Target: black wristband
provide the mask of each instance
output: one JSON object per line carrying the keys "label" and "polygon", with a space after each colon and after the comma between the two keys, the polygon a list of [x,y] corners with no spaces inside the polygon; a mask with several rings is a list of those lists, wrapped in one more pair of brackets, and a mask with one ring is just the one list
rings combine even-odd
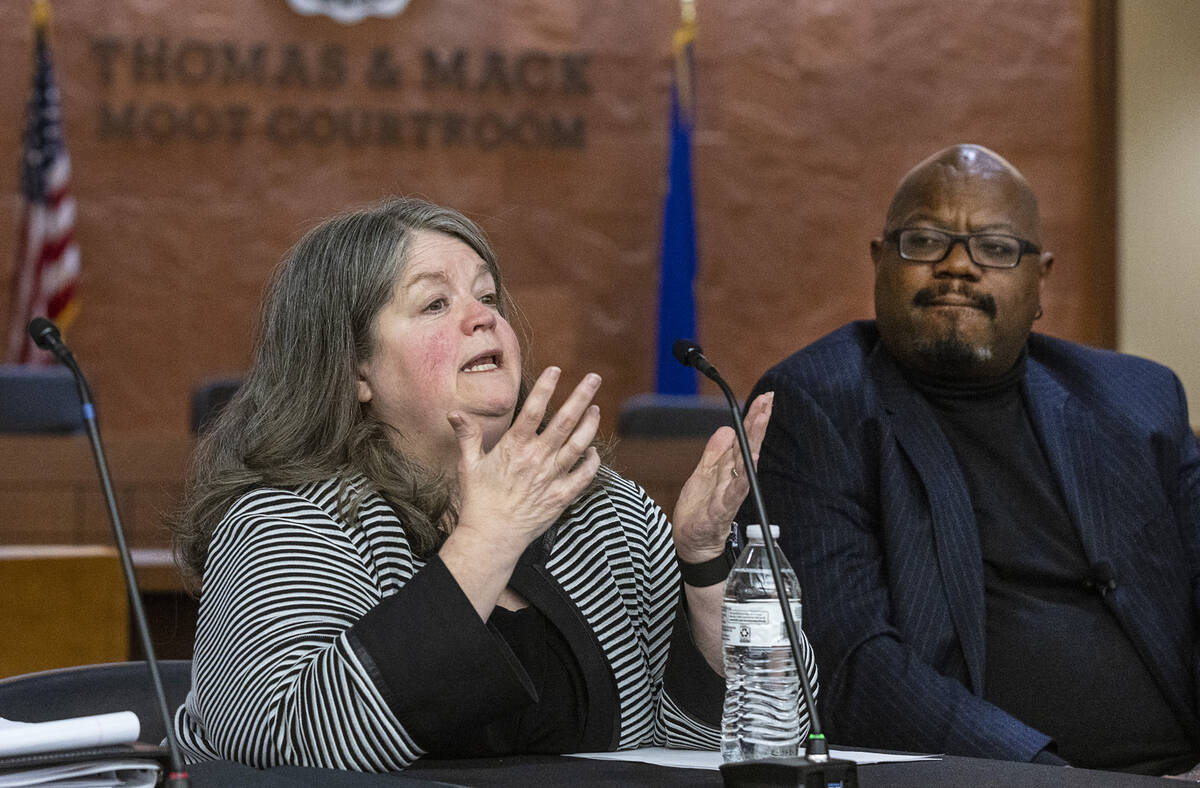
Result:
{"label": "black wristband", "polygon": [[677,560],[681,575],[685,583],[694,587],[707,587],[723,582],[728,576],[736,560],[732,545],[727,543],[725,549],[722,554],[712,559],[699,563],[687,563],[681,560]]}

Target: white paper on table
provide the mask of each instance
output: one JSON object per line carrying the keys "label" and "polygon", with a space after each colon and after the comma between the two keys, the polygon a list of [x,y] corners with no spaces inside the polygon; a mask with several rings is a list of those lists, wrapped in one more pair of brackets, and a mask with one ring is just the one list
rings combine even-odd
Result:
{"label": "white paper on table", "polygon": [[34,768],[8,774],[0,774],[0,788],[22,788],[46,785],[69,785],[73,788],[152,788],[157,781],[160,769],[156,762],[136,759],[122,760],[101,760]]}
{"label": "white paper on table", "polygon": [[[577,753],[571,756],[598,759],[635,761],[679,768],[717,770],[723,762],[720,751],[704,750],[685,750],[654,747],[631,750],[611,752]],[[878,763],[929,760],[940,759],[939,755],[919,754],[915,755],[864,751],[845,750],[830,748],[830,757],[853,761],[860,765]]]}
{"label": "white paper on table", "polygon": [[132,743],[136,742],[140,732],[140,722],[136,714],[130,711],[95,715],[38,723],[29,723],[0,719],[0,757]]}

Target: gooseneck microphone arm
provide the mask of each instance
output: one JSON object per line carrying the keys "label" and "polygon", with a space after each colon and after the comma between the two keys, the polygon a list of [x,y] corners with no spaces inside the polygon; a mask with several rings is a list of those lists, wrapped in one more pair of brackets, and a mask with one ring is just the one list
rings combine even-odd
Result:
{"label": "gooseneck microphone arm", "polygon": [[719,373],[704,356],[700,346],[688,340],[678,338],[673,345],[673,354],[680,363],[695,368],[718,385],[729,403],[733,417],[733,425],[741,451],[752,501],[761,524],[769,566],[783,613],[783,619],[809,715],[810,731],[805,756],[816,763],[828,760],[827,744],[823,734],[803,659],[796,624],[793,618],[776,551],[775,542],[767,515],[749,442],[742,421],[742,414],[735,395]]}
{"label": "gooseneck microphone arm", "polygon": [[163,685],[135,575],[129,550],[126,542],[100,437],[90,386],[53,322],[43,317],[36,317],[30,323],[27,330],[37,346],[54,354],[59,361],[71,371],[79,393],[84,421],[105,497],[114,536],[121,562],[127,591],[154,688],[159,712],[165,725],[171,770],[165,784],[169,788],[184,788],[191,784],[181,758]]}

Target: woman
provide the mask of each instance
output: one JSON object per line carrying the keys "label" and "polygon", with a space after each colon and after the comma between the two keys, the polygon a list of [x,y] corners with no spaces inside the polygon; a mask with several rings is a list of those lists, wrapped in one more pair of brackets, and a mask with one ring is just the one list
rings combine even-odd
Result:
{"label": "woman", "polygon": [[[198,447],[186,510],[175,526],[182,566],[204,578],[191,692],[175,723],[189,759],[225,758],[260,767],[293,764],[376,771],[401,769],[427,752],[439,756],[606,750],[651,745],[717,747],[721,701],[720,583],[731,562],[724,546],[731,519],[747,490],[732,429],[715,433],[680,496],[672,525],[641,489],[602,466],[596,448],[598,375],[588,374],[549,418],[546,407],[560,376],[552,366],[527,390],[522,382],[520,353],[495,257],[476,225],[457,213],[416,199],[398,199],[327,221],[304,236],[275,274],[265,304],[255,356],[245,382]],[[761,442],[772,407],[769,394],[752,404],[745,421],[756,446]],[[680,566],[690,579],[680,594]]]}

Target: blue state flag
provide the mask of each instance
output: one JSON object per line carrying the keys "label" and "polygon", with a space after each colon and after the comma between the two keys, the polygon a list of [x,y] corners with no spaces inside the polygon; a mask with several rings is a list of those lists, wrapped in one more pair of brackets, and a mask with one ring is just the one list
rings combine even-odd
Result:
{"label": "blue state flag", "polygon": [[670,145],[667,192],[664,205],[657,346],[656,391],[662,394],[693,395],[697,393],[696,371],[677,362],[672,355],[672,343],[679,338],[694,338],[696,331],[694,280],[696,269],[696,249],[691,162],[691,137],[694,120],[693,47],[696,30],[694,4],[685,1],[682,22],[674,37],[673,46],[675,65],[671,94]]}

